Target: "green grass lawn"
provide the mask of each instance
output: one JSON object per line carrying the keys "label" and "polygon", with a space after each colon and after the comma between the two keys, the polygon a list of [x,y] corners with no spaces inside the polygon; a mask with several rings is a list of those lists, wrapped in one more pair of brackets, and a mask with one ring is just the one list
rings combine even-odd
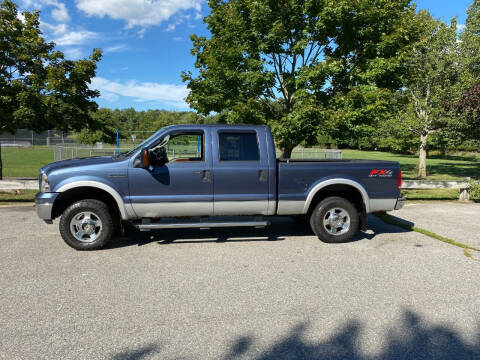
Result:
{"label": "green grass lawn", "polygon": [[53,148],[45,146],[33,146],[35,147],[24,148],[2,147],[3,177],[38,177],[38,170],[43,166],[49,163],[53,162]]}
{"label": "green grass lawn", "polygon": [[[461,156],[447,156],[444,158],[437,155],[432,155],[427,160],[427,171],[428,179],[437,180],[445,180],[462,179],[468,177],[480,179],[480,159],[475,157]],[[345,159],[357,159],[384,160],[399,161],[401,168],[403,177],[407,179],[412,179],[416,178],[415,169],[418,163],[418,157],[413,155],[404,155],[385,152],[373,151],[365,151],[344,149],[341,156]]]}
{"label": "green grass lawn", "polygon": [[459,189],[433,189],[425,190],[421,190],[402,190],[402,195],[404,196],[409,200],[459,200]]}
{"label": "green grass lawn", "polygon": [[16,194],[12,192],[0,192],[0,204],[4,204],[3,205],[11,203],[32,202],[34,201],[36,193],[39,191],[35,190],[21,190],[19,194]]}

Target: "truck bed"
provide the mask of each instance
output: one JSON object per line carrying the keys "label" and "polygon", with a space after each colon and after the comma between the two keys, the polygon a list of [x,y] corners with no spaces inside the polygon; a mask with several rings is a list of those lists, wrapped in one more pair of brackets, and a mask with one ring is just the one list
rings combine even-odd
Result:
{"label": "truck bed", "polygon": [[299,207],[303,207],[312,189],[322,183],[327,184],[329,180],[334,179],[337,184],[345,184],[353,183],[366,191],[366,196],[373,209],[379,209],[380,204],[384,203],[383,199],[396,199],[400,194],[397,184],[400,170],[398,163],[393,161],[384,161],[349,159],[277,159],[278,188],[278,212],[283,215],[301,211]]}

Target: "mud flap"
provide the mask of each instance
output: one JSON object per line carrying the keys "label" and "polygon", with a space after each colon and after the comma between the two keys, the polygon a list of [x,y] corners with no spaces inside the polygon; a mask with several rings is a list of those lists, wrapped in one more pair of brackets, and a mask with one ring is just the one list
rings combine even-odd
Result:
{"label": "mud flap", "polygon": [[368,216],[364,207],[363,207],[362,211],[360,214],[360,228],[362,231],[366,231],[368,227]]}

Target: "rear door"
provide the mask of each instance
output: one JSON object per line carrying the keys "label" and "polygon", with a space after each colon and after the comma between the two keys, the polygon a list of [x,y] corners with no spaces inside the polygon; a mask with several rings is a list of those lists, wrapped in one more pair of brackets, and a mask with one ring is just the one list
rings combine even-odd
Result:
{"label": "rear door", "polygon": [[214,188],[214,215],[267,215],[269,206],[269,187],[268,152],[265,141],[259,138],[261,134],[255,130],[249,130],[225,128],[226,129],[216,129],[212,135],[214,141],[212,145]]}

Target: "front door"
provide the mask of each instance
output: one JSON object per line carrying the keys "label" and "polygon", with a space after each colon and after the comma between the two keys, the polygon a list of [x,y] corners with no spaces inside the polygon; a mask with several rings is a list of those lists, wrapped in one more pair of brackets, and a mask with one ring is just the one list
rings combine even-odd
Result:
{"label": "front door", "polygon": [[214,215],[268,215],[269,195],[269,182],[268,159],[265,155],[268,150],[263,148],[265,143],[259,141],[257,132],[253,131],[221,129],[213,135],[218,139],[213,144],[213,150],[214,158],[213,162],[214,172]]}
{"label": "front door", "polygon": [[[163,145],[163,149],[156,148],[161,144],[164,137],[150,147],[152,167],[147,169],[133,167],[129,169],[129,175],[130,201],[137,216],[142,218],[146,217],[151,218],[173,216],[207,216],[213,214],[213,189],[212,166],[206,159],[211,159],[210,152],[210,147],[204,144],[211,144],[210,134],[197,130],[183,130],[164,134],[170,136],[168,143]],[[167,152],[168,162],[164,165],[155,163],[155,153],[160,150]]]}

